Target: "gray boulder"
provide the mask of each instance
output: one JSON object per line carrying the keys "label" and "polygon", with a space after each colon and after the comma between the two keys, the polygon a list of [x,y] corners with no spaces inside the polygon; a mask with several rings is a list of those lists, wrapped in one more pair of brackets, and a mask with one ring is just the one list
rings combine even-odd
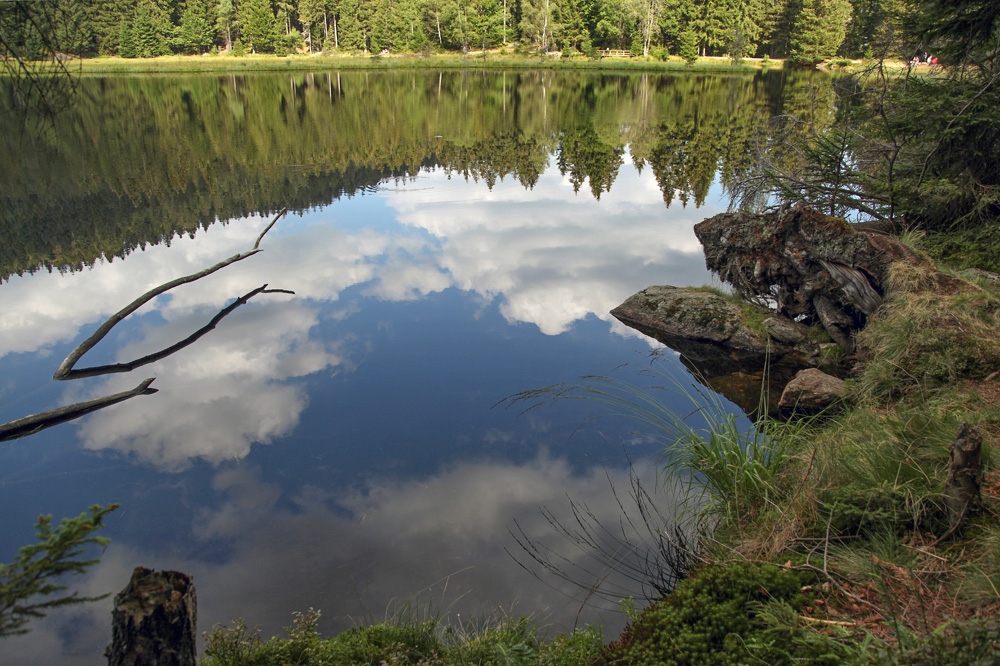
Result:
{"label": "gray boulder", "polygon": [[612,315],[627,325],[654,338],[679,353],[681,361],[698,379],[736,404],[748,413],[756,413],[762,401],[774,414],[783,387],[797,371],[818,358],[818,347],[809,339],[807,327],[780,316],[772,316],[770,324],[756,325],[769,311],[746,304],[742,306],[708,290],[661,285],[642,290],[611,311]]}

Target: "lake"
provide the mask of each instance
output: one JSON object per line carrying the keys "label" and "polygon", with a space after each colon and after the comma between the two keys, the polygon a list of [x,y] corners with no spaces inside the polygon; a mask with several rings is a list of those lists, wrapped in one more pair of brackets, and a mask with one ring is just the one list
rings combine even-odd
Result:
{"label": "lake", "polygon": [[[564,555],[596,582],[608,575],[601,563],[554,532],[550,518],[572,525],[571,502],[585,503],[596,519],[617,529],[632,467],[651,491],[662,444],[592,401],[562,401],[524,412],[496,404],[519,391],[602,374],[641,384],[657,343],[613,320],[608,311],[647,285],[712,283],[691,226],[727,207],[724,185],[746,168],[753,128],[772,116],[812,105],[829,82],[776,72],[748,76],[530,72],[328,72],[284,74],[84,78],[76,105],[37,127],[7,124],[0,142],[0,422],[130,388],[149,376],[160,391],[0,446],[0,561],[8,562],[31,537],[37,515],[76,516],[91,504],[121,502],[101,533],[112,540],[91,572],[66,582],[87,596],[121,591],[135,566],[185,571],[196,577],[200,630],[241,617],[271,635],[290,623],[293,611],[321,608],[320,632],[332,633],[405,607],[470,619],[499,612],[531,614],[552,632],[600,621],[610,640],[626,621],[613,599],[644,593],[640,586],[611,574],[604,599],[538,570],[510,534],[513,530]],[[289,211],[261,241],[261,253],[155,299],[126,320],[84,358],[82,366],[128,360],[183,340],[236,298],[263,284],[296,292],[259,294],[192,346],[131,373],[60,382],[50,379],[62,359],[108,317],[148,289],[250,249],[275,212]],[[97,664],[110,637],[110,599],[53,612],[25,637],[3,641],[4,663]],[[684,387],[695,383],[669,352],[656,361]],[[692,412],[691,400],[677,392],[660,397],[680,414]],[[668,514],[673,501],[664,490],[660,507]]]}

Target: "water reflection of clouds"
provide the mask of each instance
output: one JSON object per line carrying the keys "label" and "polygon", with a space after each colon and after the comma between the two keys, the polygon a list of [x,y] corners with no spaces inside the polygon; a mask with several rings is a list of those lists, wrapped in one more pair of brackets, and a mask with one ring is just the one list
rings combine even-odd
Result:
{"label": "water reflection of clouds", "polygon": [[[87,448],[134,452],[140,459],[176,470],[195,456],[214,462],[243,455],[253,443],[267,442],[291,432],[306,404],[305,392],[291,380],[329,368],[346,367],[337,342],[316,340],[319,318],[320,302],[336,301],[347,288],[363,285],[354,297],[404,302],[456,287],[477,294],[485,304],[496,300],[506,320],[534,324],[547,336],[562,333],[576,322],[595,314],[620,335],[642,337],[611,318],[608,311],[641,287],[658,283],[693,284],[709,279],[691,224],[713,210],[666,209],[652,174],[627,165],[596,208],[585,188],[577,195],[554,167],[547,170],[531,191],[512,181],[498,183],[492,190],[450,179],[443,171],[424,174],[408,189],[405,184],[360,203],[352,201],[351,216],[368,207],[378,216],[394,215],[399,224],[372,228],[339,222],[341,209],[334,205],[278,225],[262,243],[263,252],[159,298],[139,312],[155,312],[158,326],[137,326],[115,334],[131,340],[116,356],[122,361],[182,339],[232,299],[264,283],[296,291],[296,296],[260,295],[192,347],[146,370],[162,392],[142,401],[143,409],[114,408],[93,416],[81,430]],[[252,246],[266,219],[249,219],[213,226],[193,239],[185,237],[73,275],[44,274],[12,280],[0,289],[5,316],[0,322],[0,352],[39,351],[70,340],[147,289],[183,274],[189,274]],[[136,378],[117,377],[66,390],[73,400],[133,387]],[[343,305],[341,313],[356,311],[357,301]]]}
{"label": "water reflection of clouds", "polygon": [[[147,307],[169,319],[187,315],[196,308],[217,307],[267,280],[272,286],[294,289],[300,298],[333,301],[349,286],[370,282],[368,293],[387,300],[409,300],[453,286],[503,300],[502,310],[509,320],[536,324],[546,334],[557,334],[591,313],[610,322],[608,311],[636,290],[650,284],[693,284],[709,280],[692,224],[716,209],[666,209],[651,172],[640,175],[626,165],[611,192],[603,193],[600,206],[592,206],[590,193],[574,194],[555,169],[550,167],[531,191],[514,182],[500,182],[488,193],[481,184],[459,185],[442,172],[427,173],[409,190],[403,185],[383,194],[402,224],[425,231],[429,236],[398,229],[339,229],[336,204],[315,214],[322,224],[293,224],[294,233],[282,234],[280,225],[263,243],[264,252],[189,286],[176,289]],[[5,316],[0,323],[0,354],[38,351],[75,337],[83,326],[110,314],[148,288],[205,267],[251,246],[265,220],[245,220],[211,227],[194,238],[177,238],[168,246],[149,247],[121,261],[97,263],[93,268],[71,275],[47,274],[13,278],[0,289]]]}
{"label": "water reflection of clouds", "polygon": [[[154,372],[160,392],[155,399],[144,400],[142,409],[109,409],[96,413],[80,427],[84,447],[92,449],[111,449],[134,453],[142,460],[170,469],[183,468],[189,459],[199,457],[213,463],[244,456],[252,443],[266,443],[291,432],[308,400],[303,388],[286,381],[345,363],[333,343],[325,344],[309,338],[309,332],[317,323],[317,311],[301,302],[270,303],[261,307],[238,310],[228,318],[225,325],[182,352],[157,363]],[[193,315],[145,330],[145,338],[120,350],[122,358],[137,357],[183,337],[184,333],[198,327],[203,319]],[[93,393],[110,394],[135,381],[130,377],[116,376],[88,388]]]}
{"label": "water reflection of clouds", "polygon": [[598,207],[587,190],[574,194],[568,180],[551,167],[529,191],[512,180],[497,183],[488,195],[475,188],[456,188],[443,172],[425,176],[410,190],[400,186],[388,197],[401,222],[424,230],[441,239],[440,266],[451,274],[456,286],[492,297],[502,296],[502,311],[508,320],[536,324],[545,334],[559,334],[590,313],[611,322],[609,311],[637,290],[651,284],[697,285],[709,280],[700,245],[692,230],[694,223],[722,209],[717,204],[699,209],[666,208],[652,172],[640,174],[627,164],[610,192],[603,193]]}
{"label": "water reflection of clouds", "polygon": [[[213,543],[224,543],[233,554],[223,563],[113,542],[95,568],[76,590],[93,595],[123,588],[135,564],[193,573],[198,594],[200,631],[239,617],[263,626],[266,636],[289,624],[292,612],[314,607],[322,610],[321,632],[331,633],[351,627],[356,619],[381,618],[390,604],[422,590],[421,601],[470,619],[496,609],[480,606],[479,599],[498,600],[508,611],[533,613],[537,621],[560,630],[572,627],[587,591],[548,577],[536,582],[503,548],[514,545],[506,533],[514,518],[527,535],[557,550],[571,561],[583,563],[586,557],[556,535],[538,507],[546,506],[562,521],[572,520],[566,497],[583,500],[596,517],[615,530],[623,515],[608,482],[621,491],[629,487],[625,469],[594,470],[584,475],[574,474],[568,462],[543,456],[523,465],[491,461],[458,463],[433,476],[419,479],[371,478],[354,489],[301,486],[292,492],[264,479],[261,470],[247,463],[217,471],[212,485],[223,497],[221,504],[203,510],[196,521],[195,536],[208,551]],[[4,647],[12,663],[83,664],[69,653],[96,654],[109,639],[110,599],[53,615],[51,620],[35,623],[31,637],[8,639]],[[594,596],[579,622],[603,621],[609,638],[617,633],[623,620],[608,603],[593,608]],[[57,629],[61,623],[76,626],[68,636]],[[611,576],[606,585],[621,583]]]}

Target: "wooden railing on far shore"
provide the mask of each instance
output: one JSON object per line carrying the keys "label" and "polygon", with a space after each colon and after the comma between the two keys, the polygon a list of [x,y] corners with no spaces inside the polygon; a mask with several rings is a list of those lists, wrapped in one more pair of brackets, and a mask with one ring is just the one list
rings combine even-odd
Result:
{"label": "wooden railing on far shore", "polygon": [[629,50],[601,49],[600,52],[602,58],[613,57],[621,57],[630,58],[631,54]]}

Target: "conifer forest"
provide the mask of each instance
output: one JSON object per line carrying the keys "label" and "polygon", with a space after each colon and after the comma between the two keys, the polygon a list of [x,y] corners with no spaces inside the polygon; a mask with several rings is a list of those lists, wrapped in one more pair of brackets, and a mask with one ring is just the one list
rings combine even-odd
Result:
{"label": "conifer forest", "polygon": [[[904,0],[600,0],[66,0],[59,4],[69,20],[60,23],[74,33],[67,41],[74,45],[73,56],[117,55],[125,58],[224,51],[289,54],[295,52],[468,52],[512,45],[540,52],[591,55],[599,49],[627,50],[633,55],[664,57],[668,55],[789,58],[808,64],[836,56],[858,58],[877,50],[880,35],[896,30],[898,18],[904,13]],[[17,33],[18,3],[3,3],[0,13],[9,34]]]}

